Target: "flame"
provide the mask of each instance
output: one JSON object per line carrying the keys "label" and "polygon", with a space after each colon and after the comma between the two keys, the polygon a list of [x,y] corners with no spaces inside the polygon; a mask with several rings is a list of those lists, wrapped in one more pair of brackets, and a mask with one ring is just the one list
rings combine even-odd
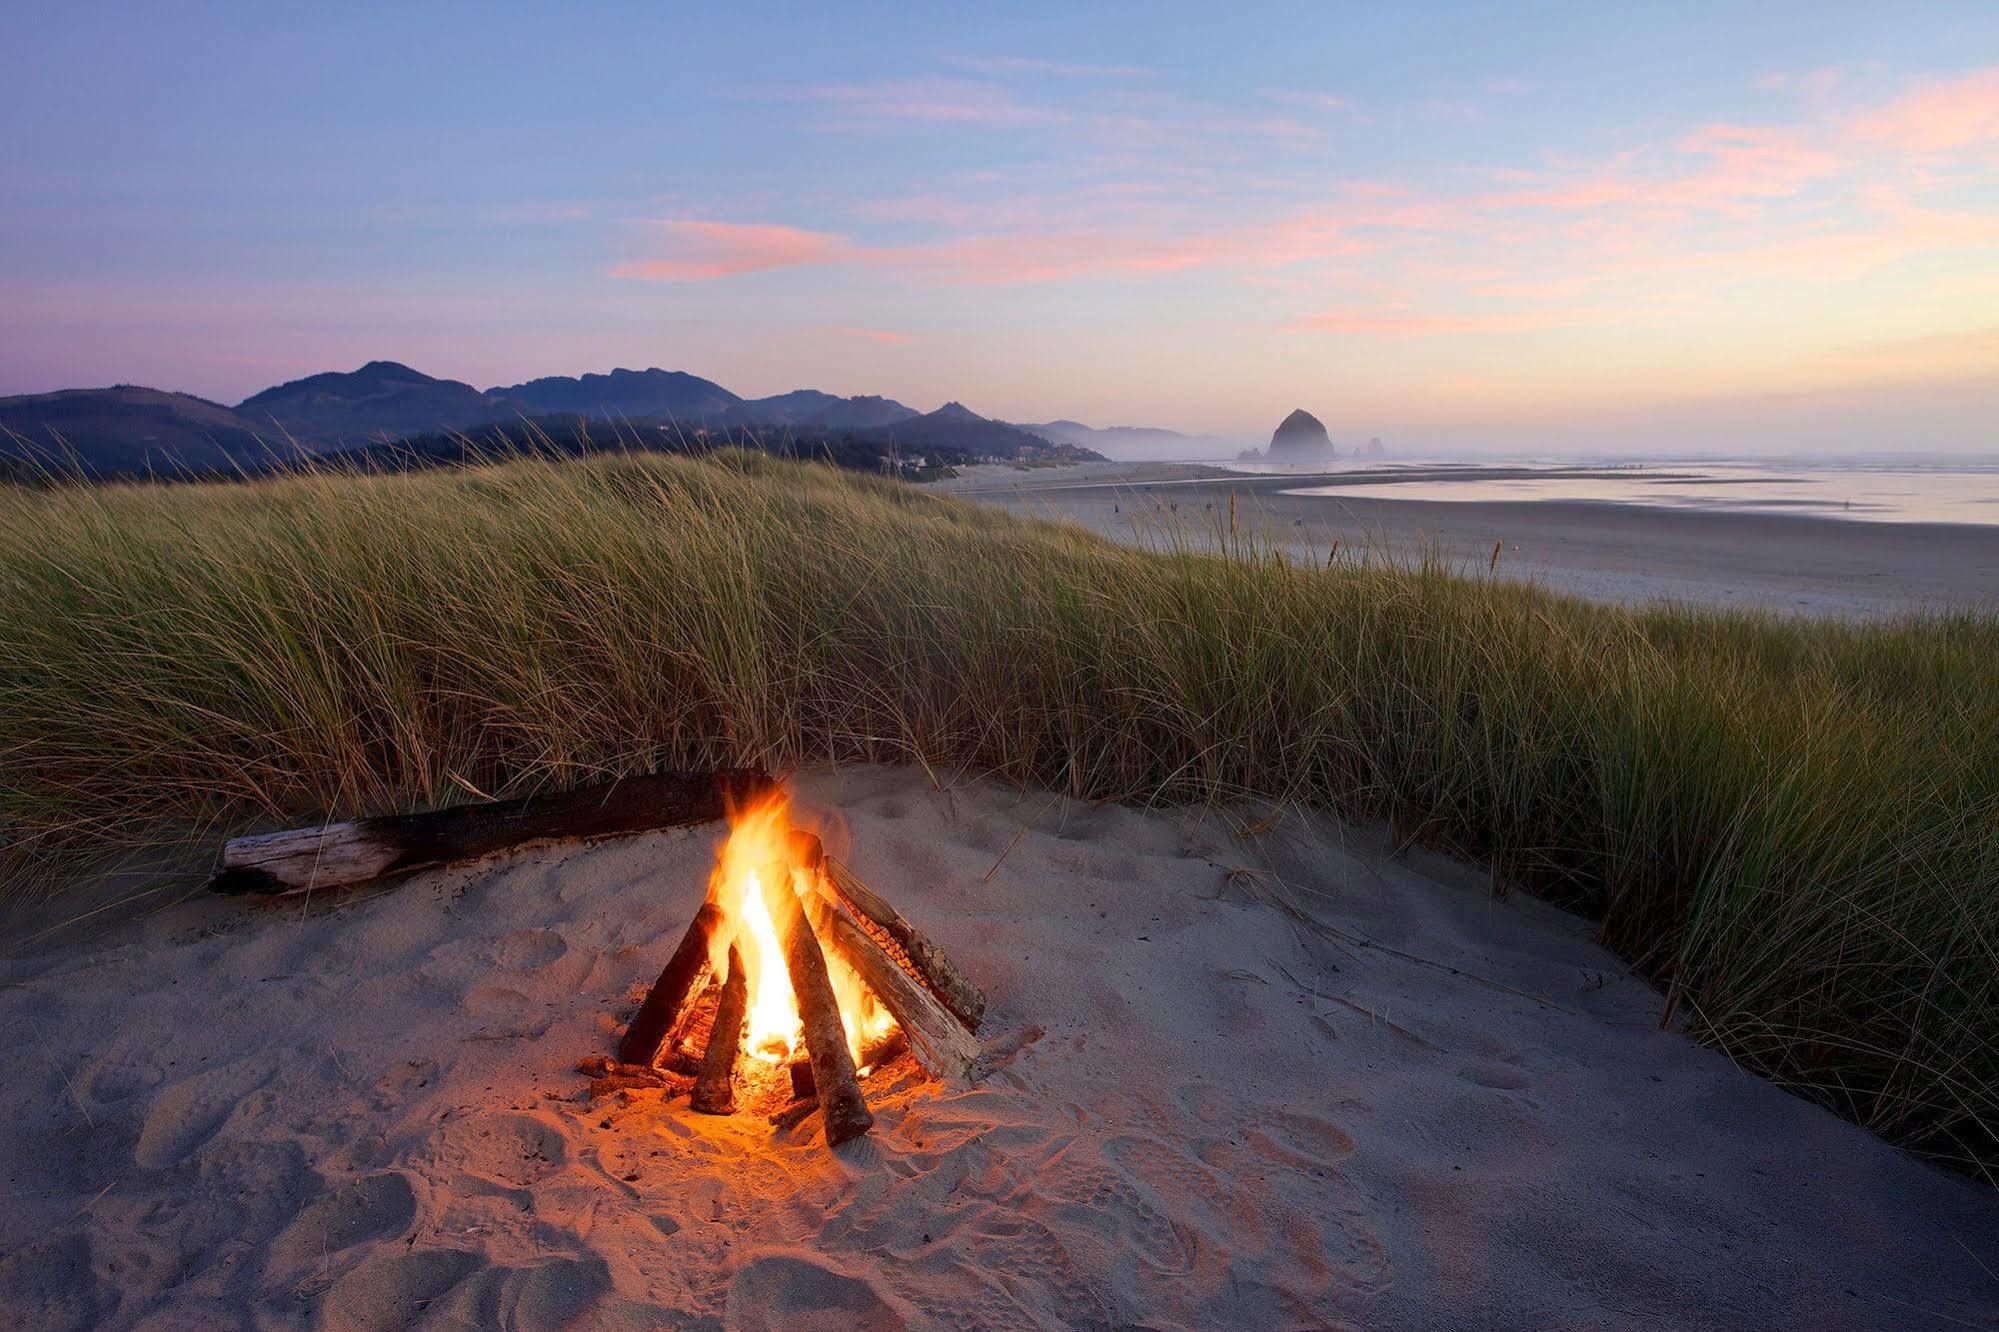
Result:
{"label": "flame", "polygon": [[[727,947],[733,942],[742,957],[749,994],[746,1050],[756,1058],[775,1064],[789,1061],[801,1051],[803,1028],[780,937],[765,900],[763,874],[784,874],[793,893],[809,893],[807,871],[793,863],[788,836],[791,829],[787,799],[780,793],[732,815],[731,831],[720,852],[709,884],[709,898],[722,907],[728,928],[718,931],[712,958],[718,975],[726,972]],[[858,1065],[864,1049],[893,1031],[895,1021],[864,982],[838,954],[822,948],[851,1053]]]}

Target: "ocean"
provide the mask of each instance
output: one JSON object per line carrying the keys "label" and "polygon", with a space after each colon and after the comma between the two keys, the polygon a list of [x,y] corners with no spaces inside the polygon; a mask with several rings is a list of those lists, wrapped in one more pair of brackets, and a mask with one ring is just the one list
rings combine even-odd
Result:
{"label": "ocean", "polygon": [[1353,480],[1302,485],[1291,494],[1455,502],[1590,502],[1723,512],[1790,514],[1874,522],[1948,523],[1999,526],[1999,459],[1718,460],[1713,458],[1561,459],[1545,458],[1482,458],[1476,461],[1348,459],[1308,468],[1232,461],[1216,465],[1261,476],[1296,471],[1304,481],[1351,473]]}

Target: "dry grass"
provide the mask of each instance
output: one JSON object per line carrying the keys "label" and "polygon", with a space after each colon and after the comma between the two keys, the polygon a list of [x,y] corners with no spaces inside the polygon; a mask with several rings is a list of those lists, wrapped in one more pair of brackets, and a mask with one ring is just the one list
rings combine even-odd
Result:
{"label": "dry grass", "polygon": [[28,490],[0,497],[0,804],[16,877],[70,864],[79,852],[305,815],[391,809],[671,764],[920,760],[1097,797],[1180,802],[1247,794],[1309,802],[1360,819],[1388,818],[1495,866],[1497,876],[1601,916],[1609,943],[1665,980],[1698,1039],[1900,1141],[1990,1175],[1999,1161],[1999,622],[1974,616],[1846,626],[1694,611],[1624,613],[1428,567],[1301,570],[1246,544],[1219,555],[1147,552],[821,468],[726,456],[535,463],[398,477],[307,476],[247,485]]}

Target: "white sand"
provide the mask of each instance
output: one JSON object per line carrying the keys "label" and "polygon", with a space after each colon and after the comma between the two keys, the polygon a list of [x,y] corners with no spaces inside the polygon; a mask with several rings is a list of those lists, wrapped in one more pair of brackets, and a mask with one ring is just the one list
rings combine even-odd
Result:
{"label": "white sand", "polygon": [[[1197,547],[1217,545],[1232,501],[1244,532],[1315,567],[1337,543],[1346,552],[1385,551],[1407,561],[1431,553],[1475,578],[1489,576],[1495,543],[1501,546],[1496,575],[1601,602],[1641,606],[1661,601],[1816,616],[1879,617],[1931,610],[1968,609],[1999,613],[1999,526],[1876,521],[1753,512],[1702,512],[1629,504],[1571,501],[1430,502],[1413,483],[1407,499],[1286,493],[1312,481],[1284,476],[1215,476],[1214,469],[1157,464],[1097,464],[1026,470],[974,469],[935,488],[979,502],[1072,521],[1113,539],[1144,545],[1171,539]],[[1499,497],[1518,468],[1463,469],[1448,472],[1454,480],[1486,480]],[[1392,474],[1405,482],[1423,473],[1410,469]]]}
{"label": "white sand", "polygon": [[1586,925],[1532,900],[1491,901],[1477,873],[1437,861],[1391,862],[1327,821],[1299,819],[1248,843],[1187,813],[1144,814],[972,784],[944,794],[908,771],[871,770],[805,780],[806,799],[848,813],[856,868],[944,944],[990,994],[989,1036],[1039,1024],[1047,1033],[979,1087],[876,1085],[876,1133],[834,1156],[810,1126],[777,1140],[761,1121],[700,1118],[653,1095],[583,1104],[573,1062],[603,1049],[698,903],[716,834],[710,829],[523,855],[312,906],[193,897],[132,923],[10,939],[0,974],[0,1014],[7,1035],[0,1324],[23,1327],[426,1326],[924,1327],[1939,1326],[1999,1317],[1999,1195],[1914,1159],[1657,1027],[1659,997],[1591,943]]}

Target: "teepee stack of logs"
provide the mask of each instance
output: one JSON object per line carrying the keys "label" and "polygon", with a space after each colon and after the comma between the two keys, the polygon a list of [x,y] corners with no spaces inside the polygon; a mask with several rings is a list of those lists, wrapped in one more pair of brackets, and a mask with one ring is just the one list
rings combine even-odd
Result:
{"label": "teepee stack of logs", "polygon": [[[867,1132],[874,1122],[862,1090],[861,1067],[882,1063],[903,1048],[935,1078],[964,1079],[980,1053],[976,1033],[986,1005],[982,993],[932,941],[838,861],[826,856],[816,835],[794,830],[787,851],[790,862],[761,876],[763,899],[778,934],[803,1027],[807,1061],[790,1069],[794,1102],[772,1117],[776,1124],[792,1123],[815,1106],[822,1115],[829,1144],[836,1145]],[[740,952],[718,947],[727,925],[721,906],[705,901],[619,1041],[616,1061],[627,1070],[653,1070],[693,1078],[689,1097],[696,1112],[732,1112],[746,1052],[741,1049],[746,993]],[[829,949],[847,963],[895,1020],[896,1030],[857,1067],[825,964]],[[717,975],[717,953],[727,956],[724,973]],[[790,886],[801,880],[808,889],[802,894]]]}

